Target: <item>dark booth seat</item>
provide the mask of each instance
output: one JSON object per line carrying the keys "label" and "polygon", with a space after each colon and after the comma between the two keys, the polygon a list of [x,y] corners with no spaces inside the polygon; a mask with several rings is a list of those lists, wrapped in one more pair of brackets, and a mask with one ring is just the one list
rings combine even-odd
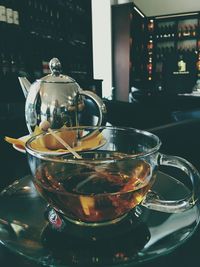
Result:
{"label": "dark booth seat", "polygon": [[118,101],[105,101],[107,109],[107,118],[110,123],[115,126],[123,126],[132,127],[140,129],[144,129],[152,132],[159,136],[162,142],[161,151],[168,154],[175,155],[183,157],[189,161],[200,171],[200,109],[183,110],[172,112],[166,108],[167,104],[162,107],[162,104],[158,105],[154,107],[150,105],[144,105],[144,106],[131,103],[127,103]]}
{"label": "dark booth seat", "polygon": [[171,116],[170,112],[167,107],[164,107],[158,103],[157,105],[152,104],[146,105],[145,105],[138,103],[130,103],[119,101],[104,101],[105,104],[107,109],[107,121],[113,125],[118,126],[134,127],[135,128],[144,129],[161,125],[166,124],[171,122]]}
{"label": "dark booth seat", "polygon": [[182,157],[183,157],[189,161],[200,171],[200,118],[198,119],[186,119],[181,121],[159,126],[157,127],[146,129],[149,131],[157,135],[161,140],[162,144],[161,148],[161,152]]}
{"label": "dark booth seat", "polygon": [[[164,105],[158,103],[158,101],[156,106],[150,105],[138,105],[134,103],[129,103],[117,101],[105,101],[107,109],[107,118],[108,122],[115,126],[124,126],[137,128],[146,130],[151,131],[160,137],[162,143],[161,150],[164,153],[175,155],[183,157],[189,161],[200,171],[200,108],[185,110],[173,111],[167,108],[167,103]],[[198,104],[200,100],[195,98],[194,101],[198,100]]]}
{"label": "dark booth seat", "polygon": [[125,102],[119,101],[114,101],[104,100],[107,110],[107,121],[113,125],[120,126],[134,127],[135,128],[144,129],[156,127],[158,126],[189,119],[196,119],[200,118],[200,96],[188,95],[167,95],[162,94],[158,95],[151,95],[153,96],[144,95],[137,99],[139,101],[132,103]]}
{"label": "dark booth seat", "polygon": [[194,109],[182,111],[181,110],[175,111],[174,110],[171,114],[173,122],[174,121],[178,121],[176,122],[190,119],[200,119],[200,108],[198,109]]}

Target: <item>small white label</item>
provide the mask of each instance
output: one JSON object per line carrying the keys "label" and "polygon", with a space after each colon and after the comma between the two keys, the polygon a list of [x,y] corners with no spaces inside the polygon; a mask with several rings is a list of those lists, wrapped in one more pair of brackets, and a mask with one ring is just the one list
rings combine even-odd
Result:
{"label": "small white label", "polygon": [[13,24],[13,10],[11,8],[7,8],[6,11],[7,23],[12,24]]}
{"label": "small white label", "polygon": [[17,25],[19,25],[19,15],[18,11],[13,11],[13,23]]}
{"label": "small white label", "polygon": [[6,10],[5,6],[1,6],[0,4],[0,22],[6,22]]}

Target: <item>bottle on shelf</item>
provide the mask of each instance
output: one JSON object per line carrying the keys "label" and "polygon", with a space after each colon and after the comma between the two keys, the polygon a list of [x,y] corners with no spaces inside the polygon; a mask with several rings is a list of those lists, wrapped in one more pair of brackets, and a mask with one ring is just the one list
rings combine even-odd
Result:
{"label": "bottle on shelf", "polygon": [[173,24],[170,25],[170,37],[175,37],[176,30],[176,26],[174,22]]}
{"label": "bottle on shelf", "polygon": [[183,35],[183,31],[182,27],[179,26],[178,31],[178,36],[180,39]]}
{"label": "bottle on shelf", "polygon": [[35,18],[34,5],[33,0],[28,0],[26,1],[28,2],[24,3],[22,21],[23,21],[22,24],[23,29],[28,33],[33,34],[35,34]]}
{"label": "bottle on shelf", "polygon": [[[9,80],[10,85],[9,87],[12,92],[10,95],[12,98],[13,102],[18,102],[21,100],[23,101],[24,99],[21,88],[20,87],[18,79],[19,69],[18,63],[18,59],[17,54],[19,52],[14,49],[10,49],[9,54],[10,52],[10,56],[9,58],[10,62],[9,63],[10,67],[10,71],[9,76],[10,82]],[[22,96],[22,100],[21,98]]]}
{"label": "bottle on shelf", "polygon": [[23,55],[20,53],[19,52],[17,56],[18,66],[18,76],[21,77],[25,77],[29,78],[28,70],[27,69]]}
{"label": "bottle on shelf", "polygon": [[196,35],[196,25],[195,24],[191,25],[193,24],[189,25],[190,36],[195,37]]}
{"label": "bottle on shelf", "polygon": [[190,33],[188,25],[186,25],[188,24],[184,25],[183,30],[183,34],[182,32],[183,37],[187,37],[190,36]]}
{"label": "bottle on shelf", "polygon": [[11,0],[7,0],[6,3],[6,20],[7,24],[12,25],[14,23],[13,10],[13,4]]}
{"label": "bottle on shelf", "polygon": [[19,10],[19,6],[17,1],[14,1],[13,4],[13,23],[16,28],[18,28],[20,25]]}
{"label": "bottle on shelf", "polygon": [[178,72],[186,72],[186,62],[185,62],[182,54],[180,54],[178,58],[178,65],[177,63],[178,67]]}
{"label": "bottle on shelf", "polygon": [[152,19],[150,19],[147,26],[148,30],[149,33],[152,34],[154,30],[154,20]]}
{"label": "bottle on shelf", "polygon": [[197,60],[196,67],[198,74],[199,77],[200,75],[200,52],[198,52],[198,56]]}
{"label": "bottle on shelf", "polygon": [[165,38],[165,39],[169,37],[169,25],[164,25],[163,30],[163,38]]}
{"label": "bottle on shelf", "polygon": [[12,97],[10,93],[10,85],[11,87],[10,78],[10,64],[9,55],[5,49],[3,51],[1,48],[1,60],[0,58],[1,63],[2,87],[3,88],[2,93],[2,98],[3,102],[9,102],[11,100],[10,97],[10,96]]}
{"label": "bottle on shelf", "polygon": [[3,31],[4,31],[6,23],[7,18],[6,17],[6,7],[5,2],[4,0],[0,0],[0,30]]}

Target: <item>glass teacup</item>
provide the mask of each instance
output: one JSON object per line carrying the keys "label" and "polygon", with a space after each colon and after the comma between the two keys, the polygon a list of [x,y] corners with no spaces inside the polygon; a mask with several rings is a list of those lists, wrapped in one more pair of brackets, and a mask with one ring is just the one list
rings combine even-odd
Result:
{"label": "glass teacup", "polygon": [[[94,127],[87,126],[83,127],[72,127],[59,130],[54,132],[60,136],[79,154],[81,158],[76,158],[73,154],[66,150],[60,144],[54,145],[50,151],[51,138],[50,133],[44,133],[31,138],[26,144],[26,149],[29,163],[33,177],[33,181],[36,188],[52,207],[61,217],[77,224],[95,226],[116,223],[126,216],[132,209],[139,205],[143,205],[149,208],[165,212],[181,212],[194,206],[198,198],[200,176],[194,167],[186,160],[175,156],[164,155],[159,152],[161,142],[157,136],[149,132],[131,128],[109,127]],[[160,200],[157,194],[150,190],[156,179],[157,170],[160,165],[172,166],[180,169],[186,173],[190,181],[192,188],[188,195],[182,199],[177,200]],[[37,149],[37,142],[45,146],[48,139],[48,153],[45,149],[41,151]]]}

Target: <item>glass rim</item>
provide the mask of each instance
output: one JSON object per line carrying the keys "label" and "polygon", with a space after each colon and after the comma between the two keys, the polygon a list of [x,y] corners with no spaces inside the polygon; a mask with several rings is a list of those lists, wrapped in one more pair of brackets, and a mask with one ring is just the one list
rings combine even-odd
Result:
{"label": "glass rim", "polygon": [[[119,161],[128,158],[135,159],[150,155],[158,151],[162,143],[161,142],[160,138],[156,135],[146,130],[143,130],[131,127],[111,126],[72,126],[74,127],[70,127],[58,129],[52,129],[53,132],[59,132],[67,130],[68,131],[88,129],[95,131],[107,129],[109,130],[126,131],[131,131],[134,133],[140,134],[149,138],[151,138],[156,142],[155,146],[154,146],[147,151],[139,153],[140,154],[128,154],[123,157],[124,158],[115,159],[115,161]],[[29,139],[27,141],[25,144],[25,149],[27,153],[39,159],[56,162],[67,163],[75,163],[79,162],[80,163],[84,163],[90,161],[91,163],[91,159],[87,159],[83,158],[79,159],[75,158],[63,158],[62,156],[66,154],[72,153],[67,151],[66,152],[58,153],[52,151],[52,153],[41,151],[34,149],[31,147],[31,143],[35,140],[50,133],[46,132],[44,132],[37,135],[33,136]],[[109,162],[114,160],[109,158],[110,159],[100,159],[93,162],[95,165],[95,162],[99,163],[100,162]],[[94,150],[90,149],[92,150],[87,150],[77,151],[78,153],[87,152],[91,152]]]}

